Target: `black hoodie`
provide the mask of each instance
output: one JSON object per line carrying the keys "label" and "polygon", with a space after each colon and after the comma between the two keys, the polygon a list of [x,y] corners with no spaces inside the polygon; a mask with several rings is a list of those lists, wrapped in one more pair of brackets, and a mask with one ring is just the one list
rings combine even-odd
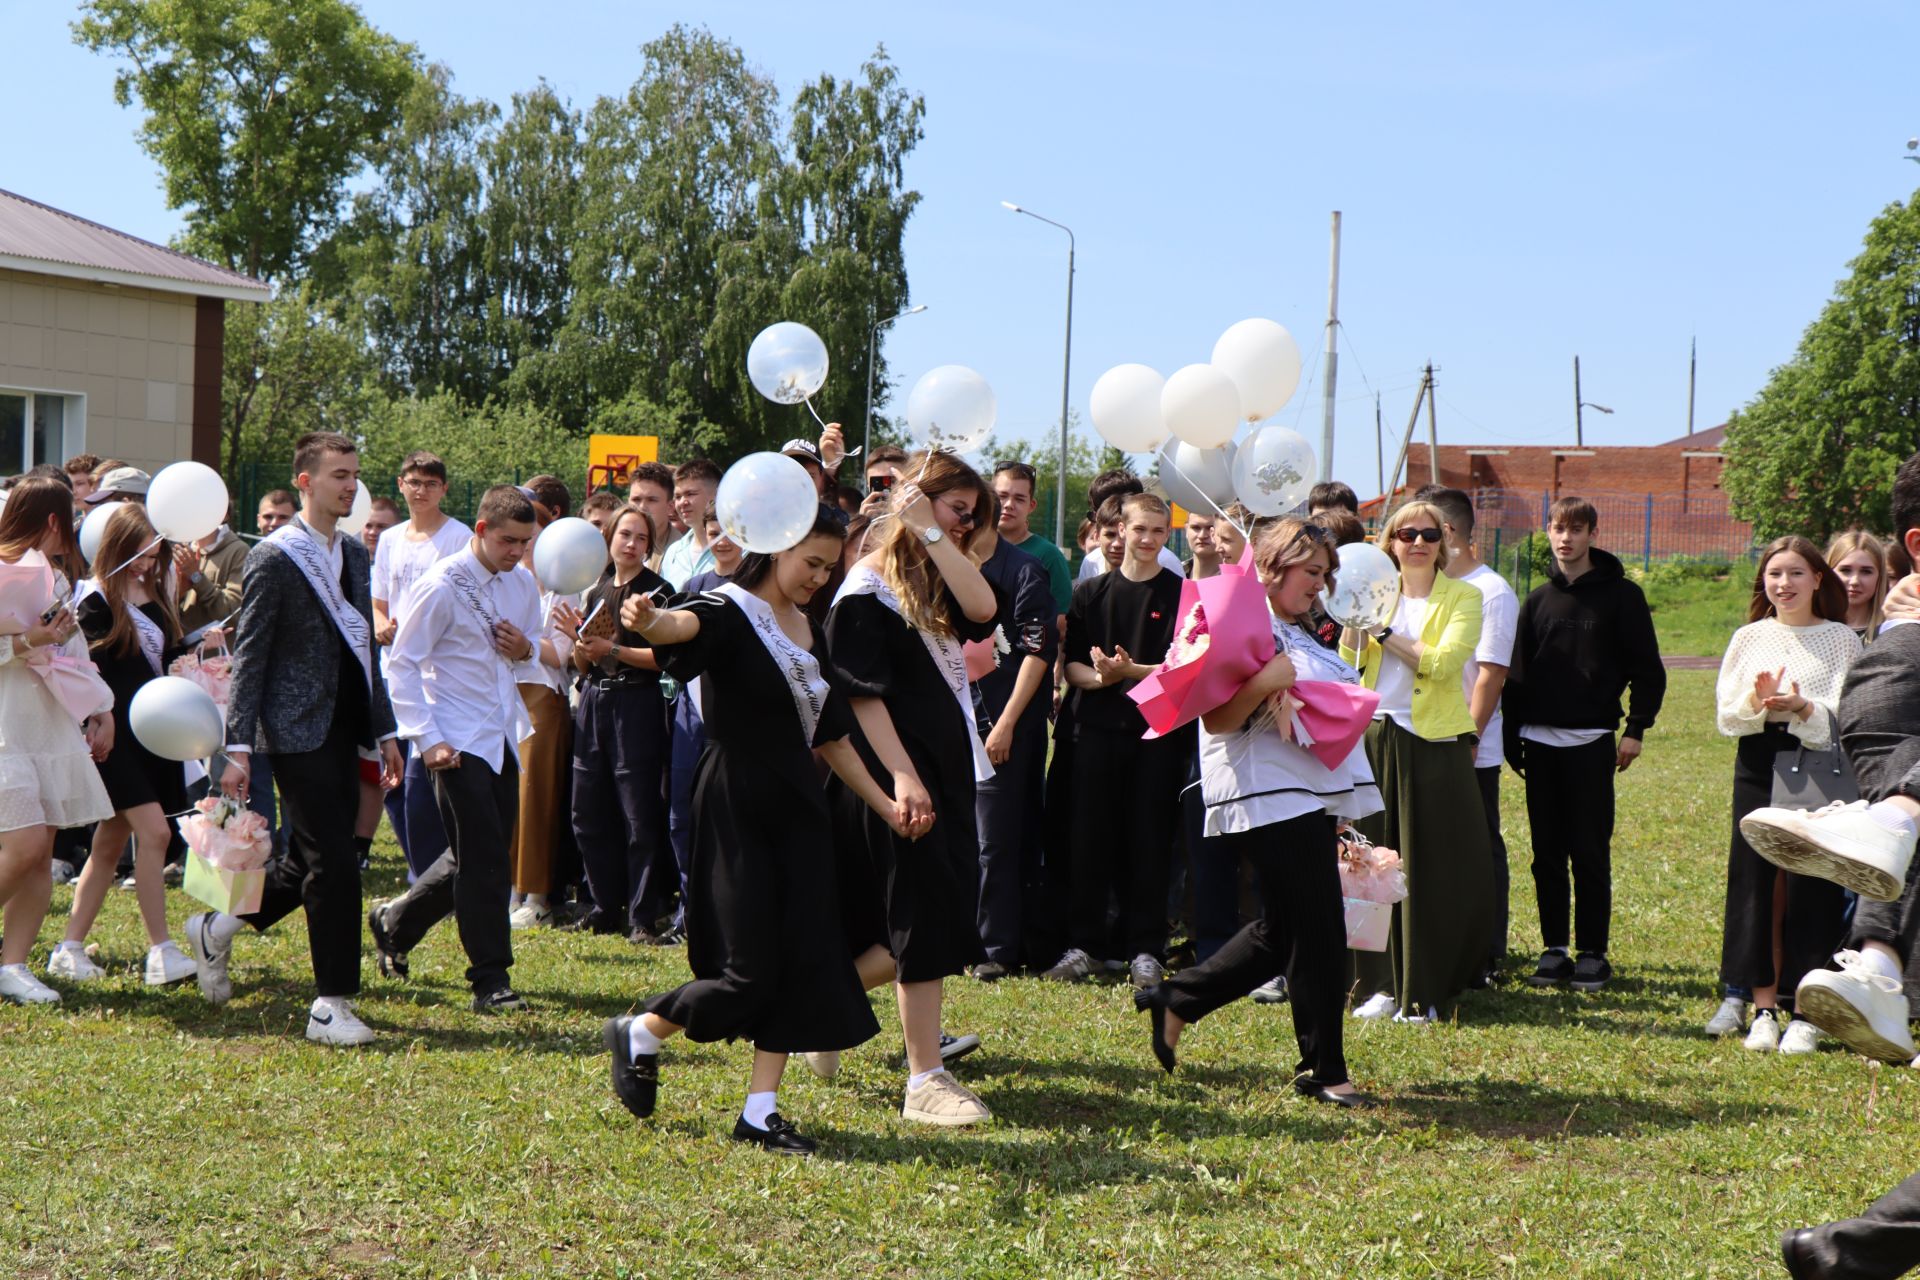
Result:
{"label": "black hoodie", "polygon": [[1616,729],[1621,719],[1620,696],[1631,686],[1631,696],[1623,736],[1640,739],[1656,719],[1664,696],[1666,677],[1648,604],[1640,588],[1626,578],[1620,561],[1609,553],[1594,548],[1589,571],[1569,583],[1555,564],[1547,582],[1531,592],[1521,606],[1511,665],[1502,700],[1508,759],[1519,759],[1518,731],[1527,724],[1573,729]]}

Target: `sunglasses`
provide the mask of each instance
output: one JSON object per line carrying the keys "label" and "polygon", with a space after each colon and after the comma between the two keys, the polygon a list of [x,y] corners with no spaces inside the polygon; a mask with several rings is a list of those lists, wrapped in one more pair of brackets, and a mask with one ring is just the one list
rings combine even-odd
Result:
{"label": "sunglasses", "polygon": [[1431,544],[1440,542],[1442,537],[1441,531],[1433,528],[1399,528],[1393,535],[1396,540],[1404,544],[1411,544],[1417,541],[1423,541]]}

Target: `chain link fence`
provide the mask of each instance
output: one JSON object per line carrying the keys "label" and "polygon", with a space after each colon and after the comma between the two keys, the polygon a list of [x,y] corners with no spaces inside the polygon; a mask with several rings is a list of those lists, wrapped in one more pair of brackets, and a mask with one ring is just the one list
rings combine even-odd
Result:
{"label": "chain link fence", "polygon": [[[1593,505],[1597,514],[1596,545],[1644,572],[1657,563],[1671,561],[1751,563],[1757,549],[1751,525],[1734,517],[1724,494],[1671,495],[1597,492],[1579,494]],[[1475,490],[1476,534],[1482,559],[1503,574],[1523,595],[1545,575],[1552,561],[1544,537],[1553,495],[1500,489]]]}

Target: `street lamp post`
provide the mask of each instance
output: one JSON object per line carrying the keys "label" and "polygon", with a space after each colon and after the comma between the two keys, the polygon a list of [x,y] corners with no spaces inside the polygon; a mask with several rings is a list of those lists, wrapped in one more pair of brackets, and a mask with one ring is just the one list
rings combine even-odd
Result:
{"label": "street lamp post", "polygon": [[1002,201],[1003,208],[1028,216],[1064,231],[1069,236],[1069,251],[1061,417],[1060,421],[1055,522],[1055,542],[1064,552],[1067,546],[1065,537],[1066,481],[1069,456],[1068,450],[1072,309],[1076,243],[1074,234],[1069,227],[1011,202]]}
{"label": "street lamp post", "polygon": [[1610,415],[1614,412],[1611,408],[1583,400],[1581,389],[1580,360],[1577,354],[1574,358],[1574,386],[1576,401],[1576,447],[1584,449],[1583,409],[1590,407],[1602,413]]}
{"label": "street lamp post", "polygon": [[870,330],[870,340],[865,417],[865,431],[861,455],[871,462],[871,437],[874,372],[877,347],[877,333],[900,318],[926,311],[927,305],[920,304],[875,323]]}

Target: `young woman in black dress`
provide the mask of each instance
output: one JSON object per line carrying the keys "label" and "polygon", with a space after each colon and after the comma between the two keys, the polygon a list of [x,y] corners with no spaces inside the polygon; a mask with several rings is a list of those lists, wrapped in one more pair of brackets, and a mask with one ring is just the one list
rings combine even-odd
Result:
{"label": "young woman in black dress", "polygon": [[193,978],[197,966],[169,937],[163,878],[164,861],[171,835],[169,817],[186,809],[183,764],[156,756],[140,743],[127,722],[132,699],[146,683],[162,675],[182,651],[179,621],[164,588],[172,550],[158,538],[141,506],[127,502],[113,512],[101,539],[95,563],[95,577],[82,582],[74,611],[96,667],[113,693],[115,729],[112,751],[98,766],[115,814],[96,826],[88,860],[78,879],[65,935],[50,962],[50,973],[71,981],[105,978],[105,971],[85,955],[85,941],[114,880],[116,864],[131,835],[135,843],[134,878],[137,902],[151,943],[145,963],[145,983],[158,986]]}
{"label": "young woman in black dress", "polygon": [[872,865],[846,864],[875,878],[868,898],[884,906],[884,939],[893,964],[874,947],[864,951],[857,962],[870,985],[893,980],[907,1046],[909,1078],[902,1114],[906,1119],[946,1126],[989,1120],[986,1106],[942,1068],[941,981],[984,959],[976,923],[979,851],[975,815],[975,781],[993,773],[975,728],[961,642],[991,637],[997,616],[996,597],[968,550],[973,531],[990,520],[991,496],[977,472],[949,453],[911,459],[906,470],[917,478],[897,491],[889,518],[868,533],[868,552],[852,567],[837,597],[826,626],[834,686],[849,698],[858,724],[855,745],[872,778],[908,808],[906,834],[866,812],[850,794],[835,801],[844,853],[866,848]]}
{"label": "young woman in black dress", "polygon": [[666,611],[642,593],[622,605],[621,623],[644,638],[662,669],[681,681],[701,677],[706,740],[693,783],[686,918],[688,957],[695,980],[647,1002],[644,1013],[611,1019],[604,1028],[616,1094],[635,1115],[649,1116],[654,1108],[661,1042],[681,1031],[696,1042],[745,1037],[755,1048],[749,1094],[732,1136],[783,1154],[810,1154],[816,1146],[775,1110],[776,1090],[790,1052],[843,1050],[868,1040],[879,1028],[843,940],[831,816],[815,763],[816,751],[885,825],[905,831],[906,813],[865,770],[847,740],[853,721],[845,702],[826,682],[821,634],[802,609],[838,564],[843,536],[837,522],[821,517],[807,537],[787,552],[745,557],[731,580]]}

